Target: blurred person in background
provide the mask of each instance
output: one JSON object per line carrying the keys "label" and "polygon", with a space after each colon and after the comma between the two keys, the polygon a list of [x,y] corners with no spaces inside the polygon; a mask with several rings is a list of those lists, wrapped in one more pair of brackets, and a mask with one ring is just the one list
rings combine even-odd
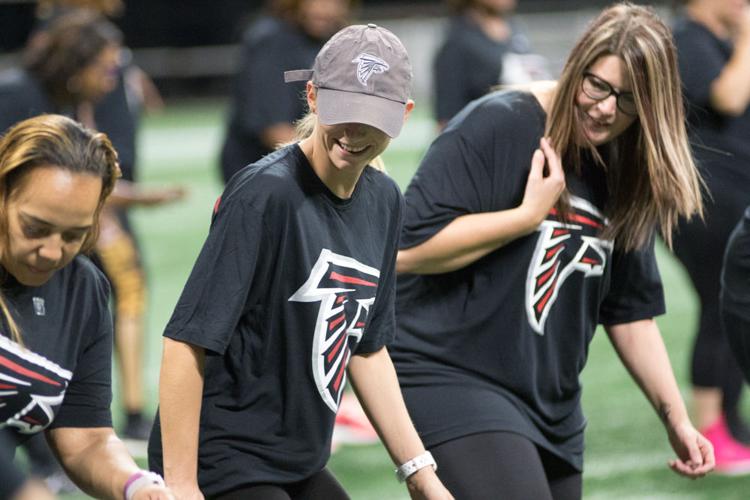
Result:
{"label": "blurred person in background", "polygon": [[[73,117],[90,128],[98,128],[96,105],[117,88],[122,35],[116,27],[95,13],[83,10],[75,10],[57,18],[44,29],[43,35],[35,36],[24,52],[22,67],[0,72],[0,131],[23,119],[43,113],[60,113]],[[123,388],[137,386],[142,392],[141,324],[145,300],[142,280],[132,279],[136,272],[132,265],[137,255],[120,250],[119,268],[130,272],[109,275],[117,299],[115,337],[117,352],[123,357],[130,356],[130,362],[120,363],[120,367],[131,366],[131,371],[122,370],[120,378]],[[119,180],[114,194],[101,214],[102,228],[95,249],[106,270],[107,254],[115,243],[126,237],[118,218],[117,207],[160,204],[176,199],[183,194],[179,189],[144,189],[129,181]],[[65,478],[42,440],[37,438],[29,441],[28,447],[33,473],[48,478],[52,489],[67,488]],[[144,439],[148,431],[142,428],[149,425],[145,421],[139,430],[139,438]],[[124,122],[130,118],[123,116]],[[123,158],[128,159],[127,151]]]}
{"label": "blurred person in background", "polygon": [[[96,247],[95,262],[105,273],[113,286],[113,307],[115,315],[116,347],[120,377],[120,401],[125,417],[121,431],[124,439],[145,441],[150,431],[151,418],[145,414],[145,393],[142,373],[144,369],[144,343],[148,285],[137,239],[128,214],[130,203],[109,206],[105,226]],[[143,111],[159,111],[163,106],[163,101],[151,79],[132,61],[132,54],[128,48],[120,44],[114,89],[97,99],[94,105],[94,122],[98,130],[106,133],[116,148],[122,172],[120,191],[136,186],[130,183],[137,182],[137,133]],[[29,46],[43,44],[48,27],[62,16],[77,11],[85,11],[108,18],[120,16],[125,9],[122,0],[39,0],[36,12],[37,21],[29,40]],[[159,198],[154,198],[137,204],[160,203]],[[179,197],[180,193],[175,191],[164,195]]]}
{"label": "blurred person in background", "polygon": [[435,475],[435,463],[422,445],[406,412],[386,346],[394,335],[395,263],[403,202],[397,183],[371,165],[399,133],[414,104],[410,98],[412,75],[408,54],[398,38],[387,30],[372,24],[350,26],[336,33],[317,55],[311,69],[287,71],[286,82],[305,81],[309,114],[299,123],[298,139],[233,175],[216,205],[207,238],[164,333],[159,410],[149,445],[149,464],[164,473],[166,481],[181,499],[331,500],[350,498],[327,468],[335,417],[349,378],[413,499],[452,499]]}
{"label": "blurred person in background", "polygon": [[499,84],[506,85],[521,84],[536,80],[549,78],[545,62],[542,56],[531,53],[531,44],[520,26],[513,18],[517,0],[447,0],[452,14],[446,35],[433,60],[434,111],[440,129],[469,102],[483,96]]}
{"label": "blurred person in background", "polygon": [[397,261],[397,334],[390,350],[409,412],[422,439],[439,462],[438,476],[457,499],[579,499],[582,494],[585,419],[581,405],[580,378],[597,325],[602,325],[619,357],[657,413],[676,457],[668,462],[672,471],[695,479],[713,469],[712,445],[692,426],[655,319],[666,309],[654,248],[656,230],[669,237],[678,218],[702,213],[700,181],[688,144],[676,58],[670,30],[651,9],[626,3],[606,8],[588,27],[570,53],[558,82],[531,83],[530,88],[496,91],[464,108],[429,147],[405,194],[406,208]]}
{"label": "blurred person in background", "polygon": [[729,235],[750,202],[750,51],[750,8],[746,0],[690,0],[685,2],[684,14],[674,21],[674,34],[694,155],[707,187],[704,197],[705,219],[682,220],[674,233],[674,253],[683,264],[695,288],[700,304],[700,312],[692,354],[691,371],[693,410],[698,427],[714,445],[718,473],[750,473],[750,448],[741,441],[750,442],[750,433],[738,410],[744,380],[721,327],[719,298],[722,260]]}
{"label": "blurred person in background", "polygon": [[113,331],[108,302],[110,289],[105,277],[83,254],[94,246],[100,225],[99,215],[119,176],[116,153],[105,135],[86,128],[68,117],[48,114],[26,119],[6,130],[0,141],[0,223],[2,239],[0,258],[0,315],[3,327],[0,337],[0,434],[12,443],[0,447],[3,462],[13,457],[16,448],[32,436],[44,436],[67,473],[84,492],[97,498],[117,500],[173,500],[159,475],[139,469],[112,428],[110,407],[112,398],[111,379]]}
{"label": "blurred person in background", "polygon": [[295,136],[294,123],[305,114],[304,85],[300,83],[286,86],[278,85],[284,71],[302,67],[309,67],[320,49],[329,37],[348,23],[358,0],[267,0],[266,13],[247,28],[242,39],[241,58],[230,101],[228,123],[220,160],[222,180],[225,184],[240,169],[292,140]]}

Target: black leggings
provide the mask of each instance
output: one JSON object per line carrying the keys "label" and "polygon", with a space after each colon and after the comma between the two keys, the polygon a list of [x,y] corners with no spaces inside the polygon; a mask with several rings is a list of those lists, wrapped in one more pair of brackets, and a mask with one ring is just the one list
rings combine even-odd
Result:
{"label": "black leggings", "polygon": [[327,469],[323,470],[305,480],[294,483],[281,485],[277,484],[263,484],[250,486],[211,497],[211,500],[349,500],[350,498],[338,481]]}
{"label": "black leggings", "polygon": [[737,188],[724,188],[718,185],[711,188],[715,199],[706,201],[706,221],[694,220],[689,222],[681,221],[673,240],[675,254],[684,266],[696,290],[700,304],[700,316],[692,354],[691,379],[694,386],[705,388],[719,388],[723,395],[723,409],[725,413],[732,413],[736,411],[742,388],[742,374],[731,352],[726,336],[721,327],[719,307],[720,281],[723,258],[728,239],[734,227],[743,214],[747,201],[731,195]]}
{"label": "black leggings", "polygon": [[454,439],[430,449],[438,464],[437,475],[457,500],[484,500],[491,499],[514,500],[579,500],[582,495],[582,474],[565,461],[538,447],[530,440],[518,434],[507,432],[487,432]]}

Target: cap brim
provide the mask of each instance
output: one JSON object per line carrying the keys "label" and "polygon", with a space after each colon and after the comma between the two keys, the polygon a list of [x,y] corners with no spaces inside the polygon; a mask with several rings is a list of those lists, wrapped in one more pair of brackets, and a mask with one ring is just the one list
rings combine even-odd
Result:
{"label": "cap brim", "polygon": [[365,94],[321,88],[318,88],[316,97],[318,118],[324,125],[334,125],[344,123],[360,123],[372,126],[386,133],[389,137],[394,138],[398,136],[404,123],[405,109],[405,104],[376,96]]}

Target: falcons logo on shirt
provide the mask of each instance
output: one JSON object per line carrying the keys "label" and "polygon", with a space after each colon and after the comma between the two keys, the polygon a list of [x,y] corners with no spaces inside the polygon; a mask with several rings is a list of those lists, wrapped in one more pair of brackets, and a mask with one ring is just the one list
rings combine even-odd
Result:
{"label": "falcons logo on shirt", "polygon": [[326,405],[336,413],[346,381],[346,368],[352,352],[362,338],[370,308],[375,300],[379,278],[379,270],[362,264],[354,259],[336,254],[327,249],[323,249],[307,280],[288,300],[296,302],[321,302],[316,321],[312,351],[312,367],[317,389]]}
{"label": "falcons logo on shirt", "polygon": [[0,428],[11,427],[24,434],[33,434],[47,427],[54,420],[55,408],[61,405],[69,382],[72,377],[72,373],[41,356],[24,349],[7,337],[0,335]]}
{"label": "falcons logo on shirt", "polygon": [[608,252],[613,247],[612,242],[596,237],[608,223],[597,208],[582,198],[571,196],[571,205],[572,211],[568,223],[563,223],[556,219],[557,212],[553,209],[546,220],[537,229],[540,233],[529,268],[526,284],[526,310],[529,323],[537,334],[544,335],[544,328],[548,315],[556,300],[561,286],[570,274],[576,271],[582,272],[585,277],[602,276],[606,265]]}
{"label": "falcons logo on shirt", "polygon": [[367,86],[368,81],[372,74],[379,73],[383,73],[389,70],[389,66],[387,62],[375,56],[366,53],[362,53],[356,58],[352,60],[352,63],[357,63],[357,77],[359,81],[363,86]]}

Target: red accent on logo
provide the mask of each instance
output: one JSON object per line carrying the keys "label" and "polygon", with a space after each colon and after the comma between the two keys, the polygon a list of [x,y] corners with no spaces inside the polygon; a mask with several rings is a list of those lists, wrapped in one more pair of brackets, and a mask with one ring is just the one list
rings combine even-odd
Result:
{"label": "red accent on logo", "polygon": [[327,356],[327,361],[330,363],[336,356],[347,338],[347,336],[345,335],[341,335],[339,339],[334,346],[331,351]]}
{"label": "red accent on logo", "polygon": [[27,376],[30,378],[37,380],[56,386],[61,386],[61,384],[55,381],[37,373],[27,369],[13,362],[2,356],[0,356],[0,364],[9,368],[17,373]]}
{"label": "red accent on logo", "polygon": [[347,366],[351,351],[347,351],[344,362],[340,365],[338,373],[335,379],[333,388],[335,392],[338,392],[341,382]]}
{"label": "red accent on logo", "polygon": [[559,261],[554,264],[554,266],[547,271],[541,276],[538,278],[537,283],[537,289],[544,285],[549,278],[556,272],[559,267]]}
{"label": "red accent on logo", "polygon": [[548,250],[545,255],[545,261],[551,259],[554,255],[560,251],[565,247],[565,243],[562,243]]}
{"label": "red accent on logo", "polygon": [[536,307],[537,312],[540,313],[543,311],[548,301],[556,289],[557,277],[551,286],[537,304]]}
{"label": "red accent on logo", "polygon": [[331,331],[335,329],[335,327],[345,319],[345,314],[342,313],[342,314],[337,317],[333,320],[329,322],[329,331]]}
{"label": "red accent on logo", "polygon": [[331,272],[330,279],[341,282],[366,286],[376,287],[378,285],[372,282],[353,277],[347,276],[342,275],[334,271],[335,272]]}

